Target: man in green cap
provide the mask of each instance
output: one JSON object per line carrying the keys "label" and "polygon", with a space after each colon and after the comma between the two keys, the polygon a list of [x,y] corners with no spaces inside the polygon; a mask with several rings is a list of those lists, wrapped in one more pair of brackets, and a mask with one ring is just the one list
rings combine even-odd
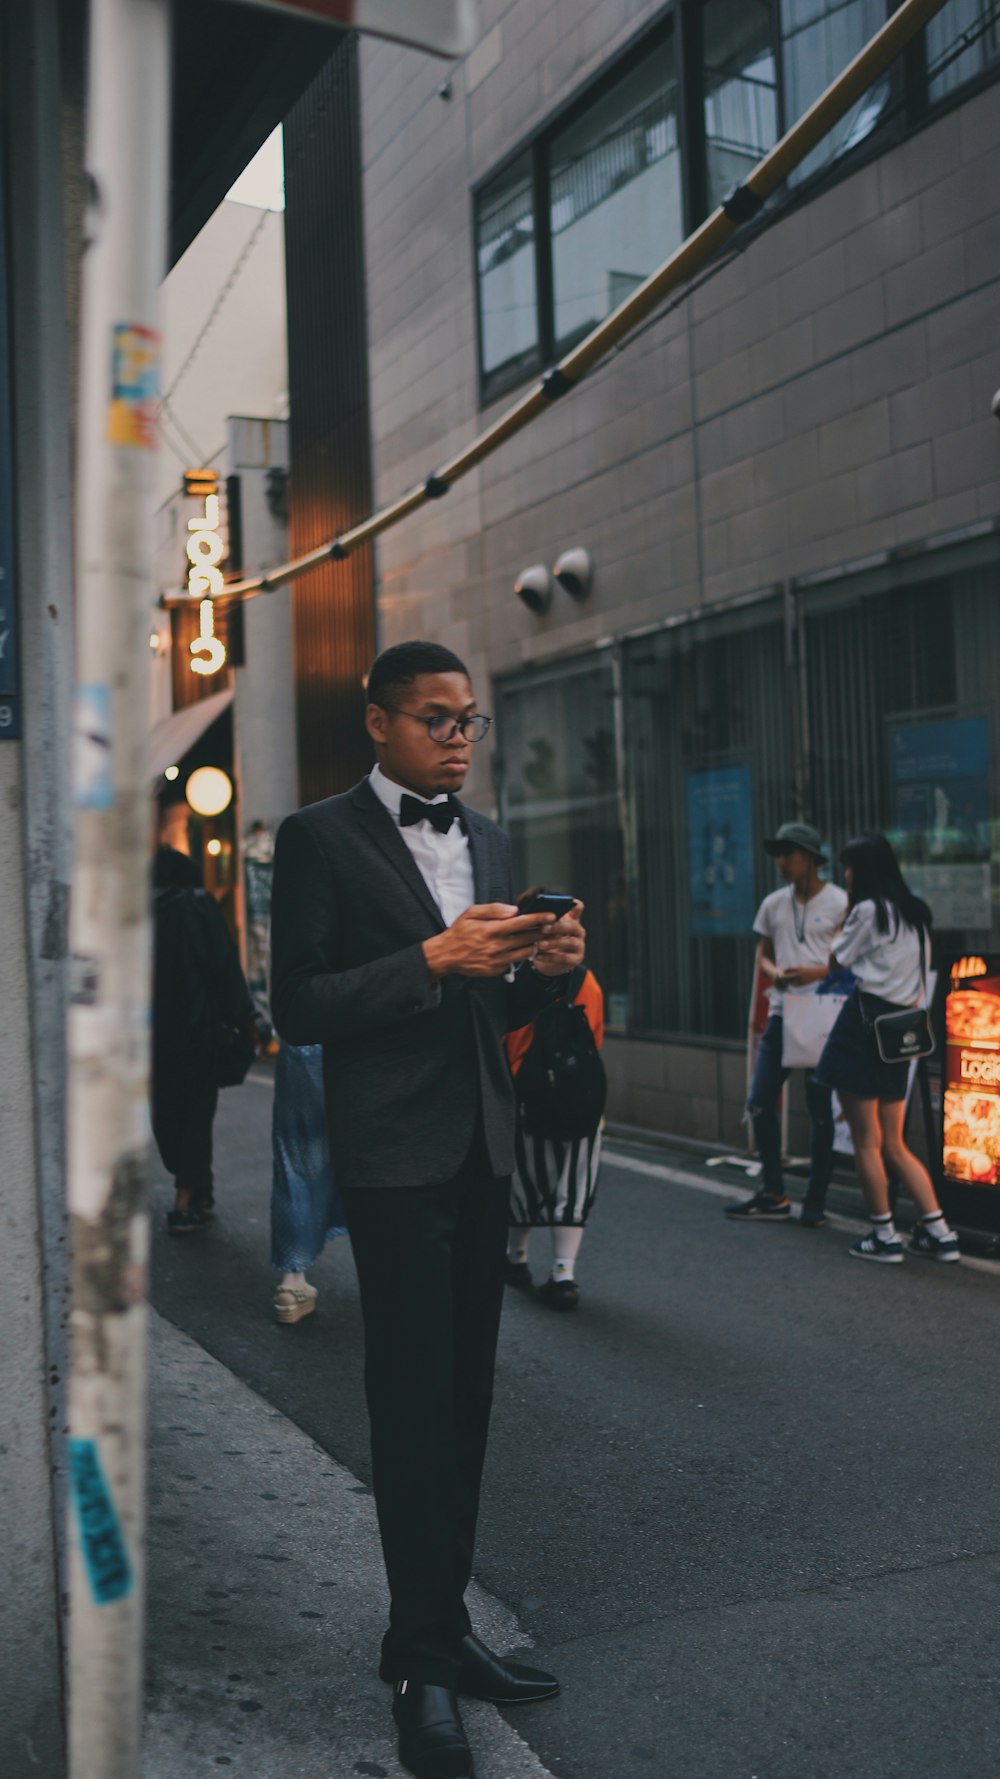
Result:
{"label": "man in green cap", "polygon": [[[812,993],[827,975],[833,941],[843,922],[849,900],[842,889],[821,879],[820,868],[826,857],[819,831],[805,822],[787,822],[763,845],[775,860],[785,885],[764,898],[753,925],[758,938],[758,968],[769,981],[770,1016],[758,1051],[747,1106],[762,1167],[762,1186],[751,1198],[725,1207],[725,1215],[737,1220],[761,1219],[786,1220],[792,1212],[782,1178],[780,1122],[777,1109],[781,1091],[791,1072],[783,1063],[784,1004],[786,995]],[[834,1129],[830,1091],[816,1083],[809,1071],[806,1078],[806,1100],[812,1128],[809,1181],[800,1221],[809,1228],[823,1224],[826,1195],[832,1171]]]}

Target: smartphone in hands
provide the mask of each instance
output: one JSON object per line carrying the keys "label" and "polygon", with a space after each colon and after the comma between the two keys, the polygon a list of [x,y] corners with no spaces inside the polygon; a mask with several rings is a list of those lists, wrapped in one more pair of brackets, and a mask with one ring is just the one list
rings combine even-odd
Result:
{"label": "smartphone in hands", "polygon": [[575,905],[576,898],[571,895],[556,894],[539,888],[525,891],[518,899],[517,903],[520,914],[553,914],[558,919],[570,913]]}

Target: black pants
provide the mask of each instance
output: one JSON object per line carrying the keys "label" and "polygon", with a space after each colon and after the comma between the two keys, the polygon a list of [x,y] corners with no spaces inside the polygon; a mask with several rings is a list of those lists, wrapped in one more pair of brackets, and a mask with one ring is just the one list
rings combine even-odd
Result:
{"label": "black pants", "polygon": [[382,1645],[381,1677],[454,1687],[458,1674],[458,1642],[471,1626],[463,1598],[471,1573],[481,1480],[492,1400],[494,1364],[502,1301],[509,1179],[493,1177],[479,1140],[458,1177],[447,1184],[418,1188],[345,1190],[346,1215],[359,1278],[366,1345],[366,1390],[371,1427],[374,1491],[391,1598],[390,1624]]}
{"label": "black pants", "polygon": [[154,1068],[152,1087],[152,1123],[154,1136],[165,1168],[174,1176],[177,1191],[189,1190],[194,1204],[211,1205],[213,1201],[213,1123],[218,1101],[218,1087],[190,1074],[174,1072],[164,1068]]}

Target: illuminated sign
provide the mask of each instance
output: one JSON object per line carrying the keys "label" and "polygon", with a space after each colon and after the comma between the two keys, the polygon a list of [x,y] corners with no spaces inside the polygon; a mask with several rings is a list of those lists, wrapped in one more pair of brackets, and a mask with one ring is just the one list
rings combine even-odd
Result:
{"label": "illuminated sign", "polygon": [[[186,550],[188,562],[187,590],[190,597],[200,599],[200,634],[190,644],[191,670],[200,675],[214,675],[226,664],[226,648],[215,633],[213,599],[223,591],[224,581],[220,566],[225,554],[225,545],[220,532],[220,512],[218,492],[205,492],[203,496],[203,513],[189,520]],[[206,472],[198,485],[198,492],[217,485],[214,472]],[[186,490],[193,476],[192,472],[185,479]]]}
{"label": "illuminated sign", "polygon": [[944,1100],[943,1159],[945,1178],[979,1186],[1000,1187],[1000,966],[997,959],[962,958],[951,974],[954,985],[947,997],[945,1007],[946,1041]]}

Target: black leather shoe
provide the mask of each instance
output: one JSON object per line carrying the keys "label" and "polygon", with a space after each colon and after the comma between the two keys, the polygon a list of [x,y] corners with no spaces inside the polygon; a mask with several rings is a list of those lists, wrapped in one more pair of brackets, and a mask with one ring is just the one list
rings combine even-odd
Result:
{"label": "black leather shoe", "polygon": [[402,1680],[394,1687],[393,1716],[397,1726],[399,1759],[402,1766],[417,1779],[475,1779],[472,1755],[458,1711],[455,1694],[450,1688]]}
{"label": "black leather shoe", "polygon": [[559,1683],[555,1676],[541,1670],[497,1657],[471,1632],[460,1642],[461,1664],[457,1689],[460,1695],[486,1701],[498,1705],[513,1705],[538,1701],[555,1696],[559,1691]]}

